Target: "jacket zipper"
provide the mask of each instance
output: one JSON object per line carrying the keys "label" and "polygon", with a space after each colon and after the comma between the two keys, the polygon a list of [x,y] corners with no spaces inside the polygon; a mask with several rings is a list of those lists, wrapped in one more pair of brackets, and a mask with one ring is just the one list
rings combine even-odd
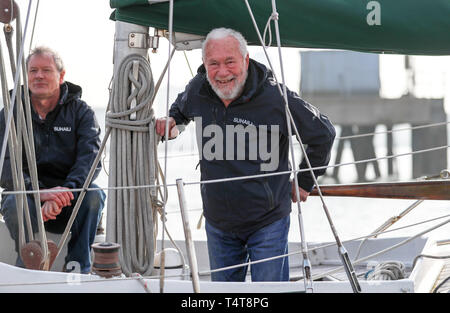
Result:
{"label": "jacket zipper", "polygon": [[265,180],[263,184],[265,190],[268,197],[269,205],[269,210],[272,210],[274,207],[274,200],[273,193],[269,185],[267,180]]}

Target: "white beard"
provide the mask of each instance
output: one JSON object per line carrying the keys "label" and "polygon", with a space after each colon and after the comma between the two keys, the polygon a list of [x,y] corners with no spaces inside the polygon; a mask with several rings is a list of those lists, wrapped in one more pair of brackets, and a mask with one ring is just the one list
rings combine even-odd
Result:
{"label": "white beard", "polygon": [[[248,73],[245,70],[244,76],[241,82],[237,82],[235,86],[229,91],[226,91],[224,93],[221,89],[211,82],[207,72],[207,79],[214,92],[215,92],[220,99],[229,100],[233,100],[237,98],[242,92],[244,88]],[[235,79],[237,78],[235,77],[231,77]]]}

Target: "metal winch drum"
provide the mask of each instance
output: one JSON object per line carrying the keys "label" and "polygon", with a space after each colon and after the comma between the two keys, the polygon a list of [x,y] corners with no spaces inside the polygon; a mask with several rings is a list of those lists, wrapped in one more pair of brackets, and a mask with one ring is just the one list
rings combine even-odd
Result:
{"label": "metal winch drum", "polygon": [[92,273],[102,277],[109,278],[116,276],[120,276],[122,273],[121,267],[119,261],[119,253],[120,245],[116,243],[105,242],[101,243],[98,243],[91,245],[94,253],[94,259],[92,267]]}

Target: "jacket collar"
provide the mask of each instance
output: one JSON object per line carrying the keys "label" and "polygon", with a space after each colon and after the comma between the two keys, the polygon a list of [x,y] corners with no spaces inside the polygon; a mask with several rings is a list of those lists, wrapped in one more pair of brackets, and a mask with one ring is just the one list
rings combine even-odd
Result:
{"label": "jacket collar", "polygon": [[67,81],[65,81],[60,87],[60,98],[58,104],[62,104],[65,103],[70,100],[78,98],[81,98],[82,91],[81,87],[77,85]]}

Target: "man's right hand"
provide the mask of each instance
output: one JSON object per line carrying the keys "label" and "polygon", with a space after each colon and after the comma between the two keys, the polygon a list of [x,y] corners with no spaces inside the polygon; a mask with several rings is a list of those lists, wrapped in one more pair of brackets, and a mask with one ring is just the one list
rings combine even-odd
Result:
{"label": "man's right hand", "polygon": [[40,194],[40,198],[41,202],[52,201],[54,201],[57,205],[60,208],[71,205],[71,200],[75,199],[74,198],[73,194],[69,190],[68,188],[62,187],[57,186],[49,189],[43,189],[40,191],[59,191],[57,192],[41,192]]}
{"label": "man's right hand", "polygon": [[42,207],[41,208],[43,219],[44,222],[47,222],[49,220],[55,220],[56,218],[60,213],[62,209],[62,207],[58,206],[56,202],[51,200],[49,201],[45,201]]}
{"label": "man's right hand", "polygon": [[[179,133],[179,131],[177,127],[176,128],[176,123],[174,119],[171,117],[168,118],[169,140],[177,137]],[[165,137],[165,130],[167,118],[160,118],[156,120],[156,127],[155,125],[156,132],[159,136],[164,137]]]}

